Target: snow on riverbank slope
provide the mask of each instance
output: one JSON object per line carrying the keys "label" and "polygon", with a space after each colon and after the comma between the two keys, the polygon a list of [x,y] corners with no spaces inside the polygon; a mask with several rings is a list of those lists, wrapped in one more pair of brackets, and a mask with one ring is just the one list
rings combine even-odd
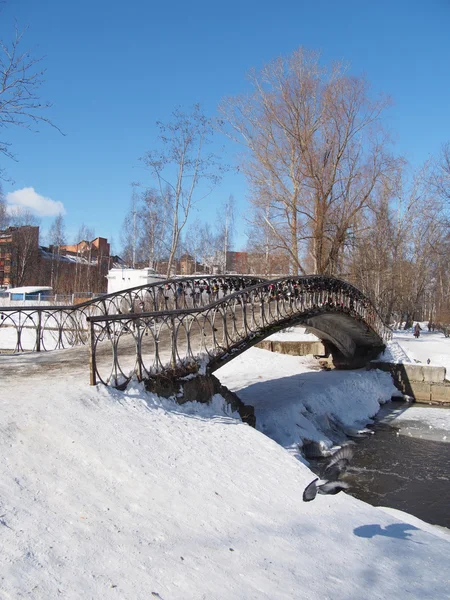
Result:
{"label": "snow on riverbank slope", "polygon": [[379,371],[325,371],[317,370],[317,362],[311,357],[298,357],[273,353],[257,348],[252,348],[215,372],[222,383],[237,393],[244,403],[254,405],[258,429],[298,456],[297,447],[307,441],[323,441],[328,447],[343,440],[342,430],[352,431],[364,427],[378,411],[381,404],[390,400],[397,392],[389,374]]}
{"label": "snow on riverbank slope", "polygon": [[[0,598],[64,599],[177,600],[256,600],[331,599],[335,600],[401,598],[450,599],[447,563],[450,543],[431,532],[409,524],[408,516],[397,518],[342,493],[335,497],[321,496],[307,505],[301,499],[303,489],[313,476],[309,469],[278,444],[224,411],[219,396],[210,407],[192,404],[181,407],[145,393],[139,385],[124,392],[89,387],[81,378],[56,375],[49,377],[20,378],[13,387],[0,382],[2,405],[0,425]],[[297,375],[287,356],[289,366],[277,367],[282,380],[292,379],[297,387],[319,395],[310,397],[309,410],[322,405],[336,411],[339,404],[319,381],[329,373],[310,373],[311,381],[305,381],[304,365],[297,363]],[[366,398],[370,408],[354,408],[353,416],[363,419],[376,409],[377,398]],[[366,384],[350,378],[346,390],[366,392],[376,381],[369,378]],[[282,382],[272,399],[284,405],[287,387]],[[248,353],[247,378],[249,386],[258,384],[251,379],[252,361],[261,359],[258,351],[255,359]],[[282,413],[292,420],[291,408]],[[264,396],[261,388],[255,387],[256,395]],[[386,389],[382,380],[375,389]]]}

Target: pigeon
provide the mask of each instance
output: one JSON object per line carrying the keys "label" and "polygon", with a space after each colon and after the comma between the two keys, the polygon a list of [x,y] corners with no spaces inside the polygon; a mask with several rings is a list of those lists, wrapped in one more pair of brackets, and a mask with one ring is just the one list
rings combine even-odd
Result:
{"label": "pigeon", "polygon": [[350,446],[344,446],[333,455],[324,472],[324,479],[320,481],[318,477],[310,483],[305,489],[303,493],[303,501],[308,502],[314,500],[317,494],[334,495],[346,489],[349,487],[347,483],[339,480],[341,476],[347,469],[353,455],[353,451]]}

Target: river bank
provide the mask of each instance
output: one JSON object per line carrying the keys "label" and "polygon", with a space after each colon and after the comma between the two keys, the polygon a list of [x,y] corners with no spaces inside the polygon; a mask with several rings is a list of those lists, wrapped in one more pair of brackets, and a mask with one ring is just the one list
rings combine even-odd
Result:
{"label": "river bank", "polygon": [[[317,454],[328,454],[335,444],[355,443],[355,454],[349,476],[350,494],[373,505],[386,506],[408,512],[426,521],[450,528],[450,513],[447,500],[450,495],[450,407],[436,407],[395,400],[396,391],[378,370],[378,378],[372,379],[367,371],[314,371],[318,364],[310,357],[295,357],[254,349],[241,364],[236,360],[218,373],[227,387],[232,387],[245,402],[254,405],[258,429],[286,448],[292,454],[319,473],[321,461],[316,462]],[[450,343],[443,335],[429,335],[435,347],[428,352],[443,355],[443,351]],[[410,360],[408,355],[395,339],[391,352],[401,360]],[[361,433],[368,424],[375,435]],[[286,337],[295,340],[295,332],[289,331]],[[427,355],[426,347],[422,339],[420,349]],[[321,452],[309,452],[310,447]],[[283,340],[283,334],[276,335]]]}

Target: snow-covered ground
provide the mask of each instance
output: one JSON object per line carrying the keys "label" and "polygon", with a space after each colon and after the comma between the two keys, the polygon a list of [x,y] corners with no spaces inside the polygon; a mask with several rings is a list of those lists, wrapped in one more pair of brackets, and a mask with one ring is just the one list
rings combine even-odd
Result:
{"label": "snow-covered ground", "polygon": [[[313,359],[282,356],[254,348],[233,360],[217,372],[221,380],[256,408],[259,431],[243,424],[235,413],[231,415],[218,395],[209,406],[194,403],[181,406],[147,393],[136,383],[124,392],[88,385],[88,373],[57,371],[14,379],[1,377],[0,458],[0,598],[44,600],[64,599],[173,600],[279,600],[442,599],[450,598],[449,561],[450,534],[403,513],[373,507],[343,493],[336,496],[318,496],[314,502],[302,503],[302,491],[314,476],[299,458],[298,445],[310,439],[330,446],[343,428],[353,430],[364,426],[394,390],[387,374],[379,372],[317,372]],[[418,340],[424,350],[427,338],[450,363],[450,341],[429,335]],[[10,361],[15,357],[0,356],[0,369]],[[424,353],[434,361],[431,349]],[[413,344],[408,354],[420,346]]]}
{"label": "snow-covered ground", "polygon": [[450,338],[446,338],[442,332],[428,332],[424,324],[422,324],[422,331],[418,339],[415,339],[411,331],[396,331],[394,334],[394,339],[405,350],[412,361],[426,364],[429,359],[431,364],[446,367],[448,376],[450,379]]}
{"label": "snow-covered ground", "polygon": [[298,357],[269,352],[253,347],[220,369],[216,374],[224,385],[236,392],[243,401],[254,406],[257,419],[257,428],[300,458],[298,447],[309,441],[320,442],[330,448],[344,438],[342,431],[353,432],[366,426],[376,414],[382,404],[390,400],[397,392],[388,373],[376,370],[370,371],[317,371],[317,361],[311,357]]}

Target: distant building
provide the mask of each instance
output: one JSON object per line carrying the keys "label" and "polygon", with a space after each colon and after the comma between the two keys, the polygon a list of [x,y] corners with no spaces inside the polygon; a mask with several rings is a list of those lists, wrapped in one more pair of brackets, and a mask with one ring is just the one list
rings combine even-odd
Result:
{"label": "distant building", "polygon": [[247,274],[268,275],[289,274],[289,257],[280,253],[268,253],[268,255],[261,253],[228,251],[226,255],[226,269],[227,273]]}
{"label": "distant building", "polygon": [[226,271],[230,273],[234,273],[245,274],[249,272],[248,261],[248,252],[243,252],[227,251],[226,256]]}
{"label": "distant building", "polygon": [[[61,245],[58,249],[59,254],[62,256],[69,256],[82,258],[89,262],[98,264],[105,263],[109,263],[110,255],[110,245],[106,238],[98,237],[91,241],[83,240],[76,244],[70,245]],[[53,251],[53,246],[50,246],[50,250]]]}
{"label": "distant building", "polygon": [[150,268],[138,269],[124,267],[122,268],[111,268],[106,276],[107,282],[107,293],[113,293],[135,287],[155,282],[156,281],[162,281],[166,279],[165,275],[156,274],[154,270]]}
{"label": "distant building", "polygon": [[198,261],[196,261],[194,257],[187,253],[184,253],[180,258],[176,265],[178,267],[177,272],[182,275],[188,276],[193,275],[197,273],[205,273],[206,268],[203,264]]}
{"label": "distant building", "polygon": [[83,240],[77,244],[45,247],[39,245],[39,227],[30,226],[10,227],[0,232],[0,287],[5,288],[21,286],[49,286],[53,288],[55,294],[72,294],[76,292],[83,292],[102,293],[106,292],[107,284],[106,276],[110,268],[123,264],[120,257],[110,255],[110,245],[106,238],[98,237],[91,241]]}
{"label": "distant building", "polygon": [[49,297],[53,297],[53,292],[51,287],[47,286],[24,286],[20,287],[14,288],[9,288],[6,293],[11,301],[38,301],[45,300]]}

